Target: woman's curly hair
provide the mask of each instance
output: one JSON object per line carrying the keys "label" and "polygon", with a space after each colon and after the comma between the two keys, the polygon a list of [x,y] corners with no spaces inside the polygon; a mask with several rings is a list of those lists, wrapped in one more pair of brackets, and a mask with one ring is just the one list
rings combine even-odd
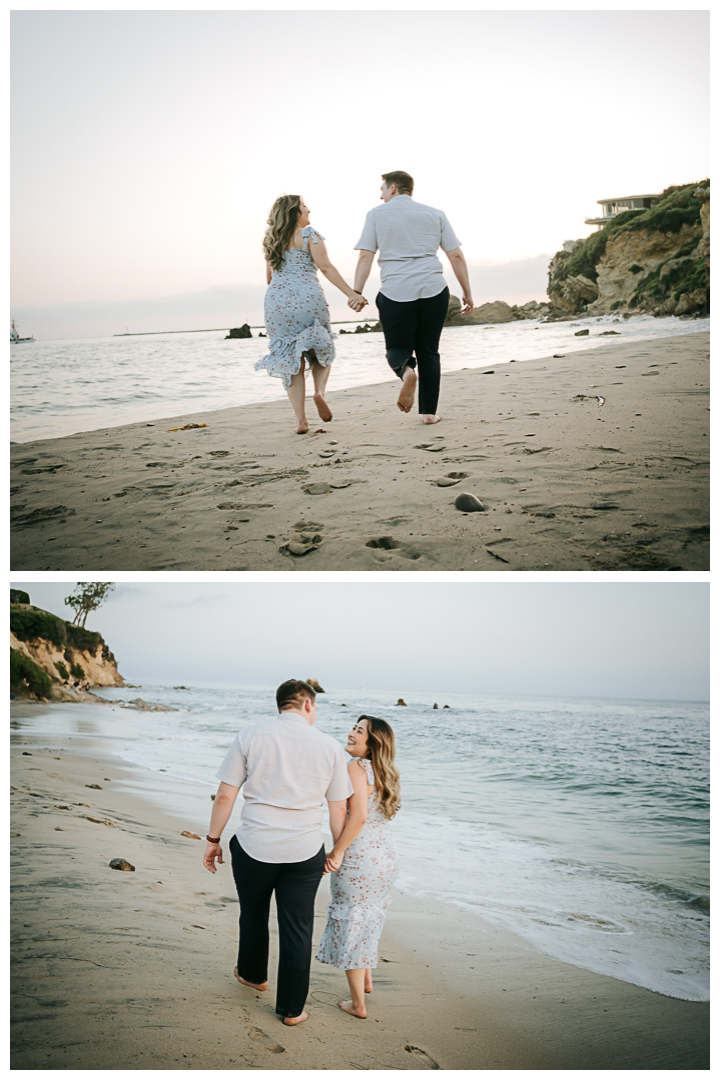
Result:
{"label": "woman's curly hair", "polygon": [[395,742],[393,730],[387,722],[379,718],[363,714],[358,720],[367,720],[368,742],[368,757],[372,764],[379,807],[386,819],[392,819],[400,808],[400,775],[394,763],[395,751]]}
{"label": "woman's curly hair", "polygon": [[297,195],[282,195],[275,200],[268,218],[268,228],[263,240],[263,248],[266,260],[273,271],[280,271],[284,264],[285,254],[295,231],[300,213],[301,196]]}

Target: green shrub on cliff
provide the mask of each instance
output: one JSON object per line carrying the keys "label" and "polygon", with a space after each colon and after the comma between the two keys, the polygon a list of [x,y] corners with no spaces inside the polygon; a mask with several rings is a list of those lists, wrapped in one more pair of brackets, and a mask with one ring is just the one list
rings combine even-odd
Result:
{"label": "green shrub on cliff", "polygon": [[30,602],[29,594],[24,591],[10,588],[10,603],[29,604]]}
{"label": "green shrub on cliff", "polygon": [[[703,259],[685,258],[678,262],[678,253],[674,253],[671,259],[666,260],[641,282],[629,302],[629,307],[634,308],[645,298],[661,301],[672,296],[677,301],[683,293],[690,293],[696,290],[706,288],[706,271]],[[664,268],[669,261],[678,263],[661,276]]]}
{"label": "green shrub on cliff", "polygon": [[632,222],[627,225],[627,231],[636,231],[641,230],[678,233],[684,224],[692,226],[700,223],[701,201],[694,196],[694,191],[703,184],[694,183],[680,187],[676,186],[665,189],[658,203],[653,207],[639,214],[634,214]]}
{"label": "green shrub on cliff", "polygon": [[10,647],[10,683],[11,691],[17,693],[26,690],[38,697],[46,697],[50,692],[52,685],[52,680],[47,674],[23,653]]}
{"label": "green shrub on cliff", "polygon": [[41,639],[48,640],[59,646],[70,646],[79,650],[86,650],[95,655],[100,647],[106,647],[104,640],[99,633],[85,630],[49,613],[36,608],[28,609],[11,607],[10,616],[10,628],[18,640],[31,641]]}
{"label": "green shrub on cliff", "polygon": [[676,258],[683,258],[691,254],[697,247],[700,242],[701,237],[698,235],[687,240],[675,253],[673,257]]}
{"label": "green shrub on cliff", "polygon": [[74,663],[70,669],[70,673],[72,677],[79,680],[83,679],[85,675],[85,671],[79,663]]}
{"label": "green shrub on cliff", "polygon": [[60,661],[56,661],[55,666],[62,679],[66,681],[69,679],[69,673],[67,668],[65,664]]}

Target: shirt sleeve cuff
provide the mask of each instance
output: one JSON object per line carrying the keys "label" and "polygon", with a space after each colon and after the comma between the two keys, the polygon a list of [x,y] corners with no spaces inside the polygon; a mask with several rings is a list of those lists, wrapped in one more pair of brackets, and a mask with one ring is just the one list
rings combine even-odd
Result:
{"label": "shirt sleeve cuff", "polygon": [[228,775],[218,771],[215,775],[216,779],[229,785],[238,788],[242,787],[244,779],[238,783],[237,777],[231,777]]}

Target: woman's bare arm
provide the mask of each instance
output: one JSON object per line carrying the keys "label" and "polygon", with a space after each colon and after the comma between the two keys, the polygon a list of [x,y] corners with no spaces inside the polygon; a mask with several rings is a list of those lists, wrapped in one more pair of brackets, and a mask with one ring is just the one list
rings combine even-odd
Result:
{"label": "woman's bare arm", "polygon": [[339,868],[346,849],[360,833],[367,819],[368,790],[367,775],[359,761],[354,760],[348,764],[348,774],[353,786],[353,794],[349,800],[350,812],[340,837],[335,839],[335,843],[333,849],[326,859],[326,866],[330,871],[335,871]]}
{"label": "woman's bare arm", "polygon": [[347,283],[330,261],[324,241],[318,239],[318,243],[313,243],[311,238],[309,244],[309,248],[313,261],[326,278],[333,284],[348,298],[358,299],[356,292]]}
{"label": "woman's bare arm", "polygon": [[347,814],[347,799],[336,801],[328,801],[329,819],[330,829],[334,843],[336,843],[343,831],[346,822]]}
{"label": "woman's bare arm", "polygon": [[266,261],[266,280],[267,284],[270,284],[272,279],[272,273],[270,265]]}

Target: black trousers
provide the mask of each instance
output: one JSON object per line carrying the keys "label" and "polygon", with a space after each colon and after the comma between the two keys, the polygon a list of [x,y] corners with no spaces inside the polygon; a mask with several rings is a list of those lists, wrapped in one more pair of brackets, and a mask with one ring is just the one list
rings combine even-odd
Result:
{"label": "black trousers", "polygon": [[316,855],[304,862],[272,864],[258,861],[247,855],[234,835],[230,842],[232,868],[240,904],[238,974],[251,983],[262,983],[268,978],[269,914],[271,895],[275,891],[280,947],[276,999],[276,1012],[285,1018],[301,1015],[308,994],[315,898],[325,865],[325,850],[323,845]]}
{"label": "black trousers", "polygon": [[393,301],[379,292],[376,300],[386,344],[386,354],[389,365],[400,378],[405,365],[418,369],[419,383],[418,409],[421,414],[436,414],[440,385],[440,366],[439,343],[449,304],[449,288],[434,296],[407,302]]}

